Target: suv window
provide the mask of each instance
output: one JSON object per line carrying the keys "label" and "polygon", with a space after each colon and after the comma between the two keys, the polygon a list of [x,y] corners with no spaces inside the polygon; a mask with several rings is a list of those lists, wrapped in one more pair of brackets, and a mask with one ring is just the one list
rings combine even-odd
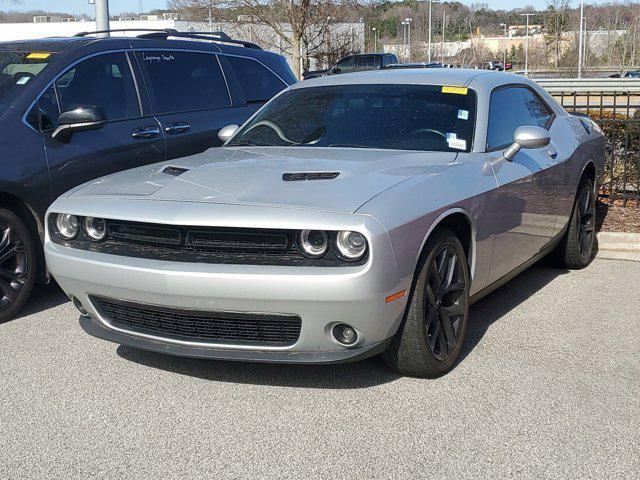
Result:
{"label": "suv window", "polygon": [[339,68],[342,72],[346,72],[354,70],[356,67],[356,58],[354,57],[349,57],[347,58],[342,60],[337,64],[337,68]]}
{"label": "suv window", "polygon": [[169,113],[220,108],[230,106],[230,96],[217,58],[214,54],[177,51],[147,51],[136,53],[137,57],[145,73],[152,94],[155,99],[156,113]]}
{"label": "suv window", "polygon": [[361,68],[366,68],[375,67],[376,65],[375,59],[373,55],[365,55],[367,56],[362,56],[358,57],[358,67]]}
{"label": "suv window", "polygon": [[496,90],[491,94],[487,138],[487,149],[494,149],[506,147],[513,142],[513,135],[516,128],[526,125],[535,126],[546,128],[552,116],[552,112],[536,94],[526,87],[509,87]]}
{"label": "suv window", "polygon": [[228,56],[227,59],[234,71],[239,82],[245,93],[247,102],[262,102],[267,101],[288,86],[265,67],[257,61],[247,58]]}
{"label": "suv window", "polygon": [[141,116],[140,106],[132,73],[126,55],[122,53],[111,53],[109,54],[101,54],[80,62],[65,73],[55,82],[60,106],[60,111],[64,112],[82,105],[91,105],[104,108],[108,120],[113,121]]}

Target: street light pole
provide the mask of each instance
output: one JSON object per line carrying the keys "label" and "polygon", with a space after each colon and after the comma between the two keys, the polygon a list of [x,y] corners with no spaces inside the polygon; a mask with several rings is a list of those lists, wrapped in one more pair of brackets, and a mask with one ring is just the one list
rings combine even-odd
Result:
{"label": "street light pole", "polygon": [[432,0],[429,0],[428,26],[428,61],[431,62],[432,58]]}
{"label": "street light pole", "polygon": [[580,20],[579,31],[578,64],[578,78],[582,78],[583,51],[583,30],[584,8],[584,0],[581,0],[580,5]]}
{"label": "street light pole", "polygon": [[[95,8],[96,30],[99,31],[105,30],[109,30],[109,9],[108,0],[93,0],[93,2],[90,0],[90,3],[95,3]],[[102,34],[108,38],[109,32]]]}
{"label": "street light pole", "polygon": [[372,27],[372,30],[374,34],[374,53],[378,52],[377,51],[377,29],[376,27]]}
{"label": "street light pole", "polygon": [[441,55],[441,63],[444,64],[444,52],[445,34],[446,14],[446,10],[443,9],[443,13],[442,34]]}
{"label": "street light pole", "polygon": [[528,64],[529,42],[529,17],[535,14],[531,13],[524,13],[526,14],[521,14],[521,15],[526,17],[526,31],[525,52],[525,70],[524,75],[528,77]]}

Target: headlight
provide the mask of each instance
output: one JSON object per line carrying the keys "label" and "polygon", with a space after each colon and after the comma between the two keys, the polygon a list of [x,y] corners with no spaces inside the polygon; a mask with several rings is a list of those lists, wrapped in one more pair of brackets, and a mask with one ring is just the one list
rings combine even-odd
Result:
{"label": "headlight", "polygon": [[340,231],[336,238],[336,245],[339,253],[345,260],[354,261],[360,259],[365,253],[367,246],[366,238],[361,233],[350,231]]}
{"label": "headlight", "polygon": [[106,226],[106,222],[104,219],[95,217],[86,217],[84,221],[84,228],[85,232],[89,238],[93,241],[99,241],[103,240],[106,236],[107,232]]}
{"label": "headlight", "polygon": [[299,235],[299,242],[303,255],[314,258],[324,255],[328,249],[328,238],[326,232],[317,230],[302,230]]}
{"label": "headlight", "polygon": [[78,233],[79,229],[79,221],[77,216],[68,214],[57,214],[55,221],[55,225],[58,233],[63,239],[68,240],[75,238]]}

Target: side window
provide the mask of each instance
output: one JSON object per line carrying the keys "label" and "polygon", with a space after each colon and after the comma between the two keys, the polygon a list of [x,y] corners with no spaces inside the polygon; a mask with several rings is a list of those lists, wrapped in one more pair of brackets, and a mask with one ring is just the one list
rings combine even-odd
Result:
{"label": "side window", "polygon": [[239,82],[245,93],[246,98],[248,102],[262,102],[270,99],[286,87],[287,85],[264,66],[255,60],[238,57],[228,56],[227,59],[234,71]]}
{"label": "side window", "polygon": [[546,127],[552,115],[547,106],[528,88],[520,87],[509,87],[494,91],[491,95],[489,111],[489,119],[487,133],[487,148],[490,149],[506,147],[512,143],[514,131],[521,126],[526,125]]}
{"label": "side window", "polygon": [[29,123],[35,128],[43,132],[53,130],[57,127],[60,111],[54,86],[53,85],[44,92],[38,102],[33,108],[28,117]]}
{"label": "side window", "polygon": [[356,67],[356,58],[354,57],[349,57],[337,63],[337,67],[343,72],[353,71]]}
{"label": "side window", "polygon": [[155,99],[157,113],[170,113],[218,108],[230,106],[230,99],[224,78],[215,54],[174,51],[146,51],[137,53],[138,60],[144,71],[152,94]]}
{"label": "side window", "polygon": [[126,56],[123,52],[97,55],[81,62],[64,73],[55,83],[62,112],[81,106],[91,105],[104,108],[108,120],[113,121],[137,117],[141,115],[139,103],[133,76]]}
{"label": "side window", "polygon": [[366,55],[368,56],[364,56],[358,57],[358,68],[363,68],[361,69],[369,68],[373,68],[375,65],[375,61],[374,56],[370,55]]}

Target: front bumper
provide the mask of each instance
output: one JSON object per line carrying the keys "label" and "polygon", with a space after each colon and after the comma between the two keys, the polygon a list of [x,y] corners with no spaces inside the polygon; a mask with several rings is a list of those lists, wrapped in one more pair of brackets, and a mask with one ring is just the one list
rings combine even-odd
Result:
{"label": "front bumper", "polygon": [[[385,298],[397,292],[410,289],[412,277],[399,278],[388,237],[383,230],[371,233],[371,254],[367,264],[342,268],[204,264],[124,257],[70,248],[45,240],[45,252],[48,266],[53,276],[67,294],[78,299],[89,315],[80,319],[82,328],[94,336],[133,347],[182,356],[283,363],[333,363],[359,359],[383,351],[395,333],[402,319],[408,295],[387,304]],[[118,327],[103,317],[89,297],[101,297],[159,307],[216,312],[237,312],[296,315],[301,318],[300,334],[295,344],[284,346],[249,344],[216,343],[211,341],[169,338]],[[341,346],[331,335],[331,328],[338,323],[347,323],[358,332],[358,341],[350,347]]]}

